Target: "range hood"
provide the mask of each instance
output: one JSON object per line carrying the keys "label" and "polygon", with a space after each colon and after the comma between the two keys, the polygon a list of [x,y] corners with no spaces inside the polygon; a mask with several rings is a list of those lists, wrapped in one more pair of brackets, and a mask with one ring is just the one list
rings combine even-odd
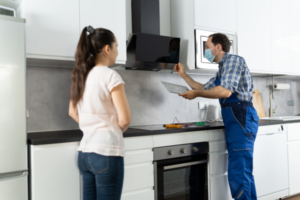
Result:
{"label": "range hood", "polygon": [[125,65],[125,69],[130,70],[139,70],[156,71],[165,70],[172,71],[176,63],[178,63],[179,57],[180,42],[180,38],[169,37],[160,35],[160,29],[159,0],[132,0],[132,27],[133,33],[129,36],[127,44],[127,61]]}

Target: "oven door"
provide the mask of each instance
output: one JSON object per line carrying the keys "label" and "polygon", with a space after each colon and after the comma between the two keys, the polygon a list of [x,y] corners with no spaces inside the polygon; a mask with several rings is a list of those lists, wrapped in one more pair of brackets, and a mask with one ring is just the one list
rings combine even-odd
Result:
{"label": "oven door", "polygon": [[208,200],[207,170],[207,155],[199,155],[197,156],[191,156],[172,159],[157,161],[154,162],[155,168],[155,199],[158,200]]}

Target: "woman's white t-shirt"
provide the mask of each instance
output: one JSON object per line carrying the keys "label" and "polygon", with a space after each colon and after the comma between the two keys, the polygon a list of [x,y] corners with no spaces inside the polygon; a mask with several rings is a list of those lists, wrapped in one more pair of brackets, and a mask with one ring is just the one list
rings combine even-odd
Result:
{"label": "woman's white t-shirt", "polygon": [[77,104],[79,119],[79,126],[83,133],[83,137],[79,145],[78,151],[87,152],[92,152],[107,156],[124,156],[124,151],[123,134],[118,122],[118,116],[110,94],[113,88],[121,84],[125,84],[120,75],[115,71],[105,66],[95,66],[89,73],[86,82],[85,89],[82,100]]}

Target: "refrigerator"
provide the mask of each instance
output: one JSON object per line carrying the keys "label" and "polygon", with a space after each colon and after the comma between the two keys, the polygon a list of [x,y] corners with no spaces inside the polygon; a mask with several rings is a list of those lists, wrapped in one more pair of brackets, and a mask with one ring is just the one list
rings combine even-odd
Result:
{"label": "refrigerator", "polygon": [[26,95],[25,91],[26,85],[26,69],[25,46],[25,20],[23,19],[0,15],[0,200],[28,200],[28,173],[26,133]]}

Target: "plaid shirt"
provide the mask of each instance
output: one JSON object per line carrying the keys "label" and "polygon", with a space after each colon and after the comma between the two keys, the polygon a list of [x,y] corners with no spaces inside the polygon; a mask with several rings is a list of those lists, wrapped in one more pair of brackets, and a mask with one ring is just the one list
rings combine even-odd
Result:
{"label": "plaid shirt", "polygon": [[207,90],[211,89],[215,87],[216,87],[215,82],[216,78],[221,76],[221,86],[226,89],[230,90],[240,101],[250,101],[252,100],[253,92],[253,82],[252,77],[245,61],[242,57],[236,55],[232,55],[228,53],[224,54],[224,55],[219,63],[219,70],[216,74],[216,77],[212,78],[205,84],[204,85],[204,89]]}

